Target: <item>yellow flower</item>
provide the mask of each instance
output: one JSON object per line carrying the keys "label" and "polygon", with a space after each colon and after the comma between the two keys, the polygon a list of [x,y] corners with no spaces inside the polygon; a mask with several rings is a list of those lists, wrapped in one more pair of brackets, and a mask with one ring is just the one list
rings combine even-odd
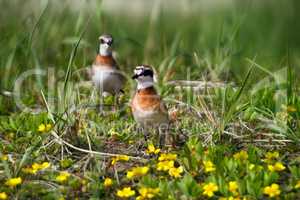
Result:
{"label": "yellow flower", "polygon": [[204,166],[205,170],[205,172],[212,172],[216,170],[214,163],[210,161],[203,161]]}
{"label": "yellow flower", "polygon": [[214,183],[211,182],[207,184],[204,184],[203,188],[204,192],[203,190],[203,195],[205,195],[209,197],[212,197],[214,194],[214,192],[218,191],[218,186]]}
{"label": "yellow flower", "polygon": [[156,149],[154,145],[152,143],[150,144],[149,144],[147,149],[146,152],[148,154],[157,154],[161,151],[160,150],[159,148]]}
{"label": "yellow flower", "polygon": [[157,167],[156,167],[158,171],[167,171],[171,168],[174,167],[174,161],[172,160],[168,161],[167,159],[166,161],[162,161],[157,163]]}
{"label": "yellow flower", "polygon": [[42,164],[34,163],[32,166],[32,168],[38,170],[42,170],[47,168],[50,167],[50,163],[48,162],[43,162]]}
{"label": "yellow flower", "polygon": [[40,168],[40,164],[36,163],[33,163],[31,167],[32,167],[33,170],[38,171]]}
{"label": "yellow flower", "polygon": [[270,163],[274,160],[272,159],[275,159],[279,158],[279,152],[275,151],[276,152],[267,152],[265,156],[264,162],[269,163]]}
{"label": "yellow flower", "polygon": [[49,167],[50,167],[50,163],[48,162],[44,162],[40,165],[40,169],[45,169]]}
{"label": "yellow flower", "polygon": [[255,167],[255,165],[251,163],[249,166],[249,170],[253,170]]}
{"label": "yellow flower", "polygon": [[46,168],[50,167],[50,163],[48,162],[43,162],[42,164],[34,163],[33,163],[31,167],[27,167],[22,169],[22,171],[26,173],[35,174],[40,170],[46,169]]}
{"label": "yellow flower", "polygon": [[241,160],[241,161],[249,159],[248,158],[248,153],[245,151],[243,150],[239,152],[234,154],[233,157],[237,160]]}
{"label": "yellow flower", "polygon": [[32,174],[36,174],[37,172],[37,170],[33,169],[30,167],[25,167],[27,168],[23,168],[22,171],[25,173]]}
{"label": "yellow flower", "polygon": [[125,187],[121,190],[117,190],[117,196],[123,198],[127,198],[135,195],[135,191],[130,188],[132,187]]}
{"label": "yellow flower", "polygon": [[182,171],[183,173],[183,167],[181,166],[177,167],[179,168],[174,167],[170,168],[168,172],[170,176],[172,176],[176,178],[182,177],[181,176]]}
{"label": "yellow flower", "polygon": [[125,155],[119,155],[118,158],[118,160],[127,161],[129,160],[129,156]]}
{"label": "yellow flower", "polygon": [[113,158],[111,162],[112,165],[115,165],[118,160],[116,159],[118,158]]}
{"label": "yellow flower", "polygon": [[6,193],[4,192],[0,192],[0,200],[6,200],[8,197]]}
{"label": "yellow flower", "polygon": [[129,156],[125,155],[120,155],[115,157],[112,159],[112,160],[111,164],[114,165],[115,165],[117,161],[128,161],[129,160]]}
{"label": "yellow flower", "polygon": [[82,185],[87,185],[88,181],[86,179],[82,179],[81,182]]}
{"label": "yellow flower", "polygon": [[104,183],[105,188],[106,187],[110,187],[113,183],[112,179],[110,178],[105,178]]}
{"label": "yellow flower", "polygon": [[133,140],[129,140],[128,143],[129,144],[133,144],[135,142]]}
{"label": "yellow flower", "polygon": [[167,154],[163,153],[162,153],[158,159],[160,161],[172,160],[176,160],[177,159],[177,155],[176,154],[168,153]]}
{"label": "yellow flower", "polygon": [[12,187],[14,187],[22,183],[22,178],[20,177],[16,177],[18,178],[12,178],[8,179],[5,183],[5,185]]}
{"label": "yellow flower", "polygon": [[51,124],[40,124],[38,127],[38,131],[41,132],[47,132],[51,130],[52,126]]}
{"label": "yellow flower", "polygon": [[[220,200],[241,200],[240,197],[235,197],[231,196],[229,197],[222,197],[218,199]],[[245,199],[244,198],[244,200],[245,200]]]}
{"label": "yellow flower", "polygon": [[296,112],[297,110],[298,109],[290,105],[286,107],[286,111],[289,112]]}
{"label": "yellow flower", "polygon": [[139,189],[139,193],[140,195],[135,199],[138,200],[151,199],[156,196],[159,192],[160,191],[159,188],[149,188],[143,187]]}
{"label": "yellow flower", "polygon": [[40,132],[44,132],[46,128],[45,124],[40,124],[38,127],[38,131]]}
{"label": "yellow flower", "polygon": [[237,195],[238,193],[237,189],[238,191],[238,183],[235,181],[230,181],[229,184],[229,190],[233,195]]}
{"label": "yellow flower", "polygon": [[268,186],[264,188],[264,194],[269,195],[267,196],[272,197],[279,196],[281,192],[278,184],[273,183],[271,186]]}
{"label": "yellow flower", "polygon": [[51,130],[52,126],[51,124],[46,124],[46,130],[47,132]]}
{"label": "yellow flower", "polygon": [[295,189],[299,189],[300,187],[300,180],[298,180],[296,186],[295,184]]}
{"label": "yellow flower", "polygon": [[148,166],[144,166],[142,167],[135,167],[128,171],[127,174],[127,178],[130,179],[137,177],[143,176],[144,175],[148,173],[149,169],[149,167]]}
{"label": "yellow flower", "polygon": [[68,180],[68,179],[70,175],[68,172],[60,172],[60,174],[56,177],[56,181],[62,183]]}
{"label": "yellow flower", "polygon": [[274,171],[282,171],[286,168],[281,162],[277,162],[273,165],[268,165],[268,169],[273,172]]}
{"label": "yellow flower", "polygon": [[7,154],[3,154],[1,157],[1,160],[4,161],[8,160],[8,155]]}

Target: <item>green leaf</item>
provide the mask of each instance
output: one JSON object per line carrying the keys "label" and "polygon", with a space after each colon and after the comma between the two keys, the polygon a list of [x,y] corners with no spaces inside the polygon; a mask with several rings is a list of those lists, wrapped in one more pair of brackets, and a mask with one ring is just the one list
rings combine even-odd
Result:
{"label": "green leaf", "polygon": [[180,189],[183,193],[185,195],[188,197],[195,197],[199,196],[201,192],[200,187],[197,183],[193,178],[191,175],[186,175],[178,184],[178,185]]}

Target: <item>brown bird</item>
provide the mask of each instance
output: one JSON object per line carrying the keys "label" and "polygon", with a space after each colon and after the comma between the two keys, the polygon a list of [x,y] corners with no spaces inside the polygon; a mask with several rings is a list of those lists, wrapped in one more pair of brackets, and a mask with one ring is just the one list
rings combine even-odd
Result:
{"label": "brown bird", "polygon": [[154,87],[153,71],[150,66],[142,65],[136,67],[134,71],[133,79],[136,79],[137,83],[137,90],[132,100],[131,105],[132,112],[135,120],[144,130],[145,138],[146,140],[148,136],[147,130],[151,129],[158,129],[160,136],[160,145],[164,145],[166,135],[165,134],[168,128],[169,124],[169,120],[168,111],[164,103],[161,98],[157,93]]}
{"label": "brown bird", "polygon": [[122,90],[125,84],[125,78],[119,68],[115,60],[112,55],[112,49],[111,47],[113,43],[113,39],[111,35],[104,34],[99,37],[99,41],[100,43],[99,47],[99,51],[94,62],[92,66],[91,75],[92,81],[96,87],[99,91],[101,96],[102,101],[103,96],[108,93],[112,95],[117,96],[115,100],[118,100],[118,96]]}

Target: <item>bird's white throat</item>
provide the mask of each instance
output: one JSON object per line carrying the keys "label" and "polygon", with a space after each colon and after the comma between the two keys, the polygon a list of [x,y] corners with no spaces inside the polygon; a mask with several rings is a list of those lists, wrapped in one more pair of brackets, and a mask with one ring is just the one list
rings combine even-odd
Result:
{"label": "bird's white throat", "polygon": [[107,44],[100,44],[99,50],[99,54],[102,56],[108,56],[112,55],[112,51],[110,46]]}
{"label": "bird's white throat", "polygon": [[137,88],[138,90],[147,88],[155,86],[154,85],[154,84],[153,80],[138,80],[137,83]]}

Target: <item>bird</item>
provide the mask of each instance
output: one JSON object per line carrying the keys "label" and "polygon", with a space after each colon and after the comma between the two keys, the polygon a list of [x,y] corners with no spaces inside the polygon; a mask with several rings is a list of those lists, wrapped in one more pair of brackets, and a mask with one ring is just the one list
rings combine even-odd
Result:
{"label": "bird", "polygon": [[118,95],[124,92],[123,90],[125,83],[125,77],[123,73],[119,68],[117,63],[112,54],[112,49],[113,39],[111,35],[107,34],[102,34],[99,38],[99,51],[96,56],[94,63],[92,64],[91,73],[91,78],[94,85],[100,93],[101,101],[100,105],[100,109],[102,109],[103,97],[109,94],[116,96],[116,101],[118,105]]}
{"label": "bird", "polygon": [[149,132],[151,129],[158,130],[159,138],[159,142],[160,146],[163,146],[165,142],[166,136],[168,129],[170,120],[169,119],[168,109],[160,96],[157,92],[154,86],[154,74],[151,66],[146,65],[138,65],[134,70],[134,74],[131,79],[135,79],[137,83],[137,89],[132,99],[131,104],[131,108],[135,121],[143,128],[145,140],[147,140],[149,136]]}

